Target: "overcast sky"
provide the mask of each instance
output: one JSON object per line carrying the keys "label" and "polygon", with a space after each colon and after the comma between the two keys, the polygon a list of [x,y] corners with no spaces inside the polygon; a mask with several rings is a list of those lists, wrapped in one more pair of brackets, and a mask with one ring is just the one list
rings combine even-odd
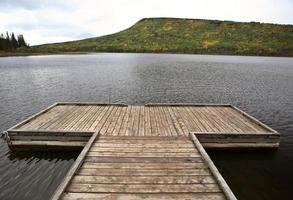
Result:
{"label": "overcast sky", "polygon": [[286,24],[293,24],[293,0],[0,0],[0,32],[12,31],[16,33],[22,33],[31,45],[37,44],[66,41],[98,36],[116,32],[129,27],[142,18],[151,17],[167,17],[190,18],[213,19],[223,20],[244,21],[246,22],[253,21]]}

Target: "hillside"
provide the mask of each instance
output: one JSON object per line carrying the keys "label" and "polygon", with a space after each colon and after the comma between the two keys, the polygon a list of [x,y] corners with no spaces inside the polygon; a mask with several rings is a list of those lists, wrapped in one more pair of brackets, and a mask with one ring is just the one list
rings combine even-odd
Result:
{"label": "hillside", "polygon": [[293,25],[284,25],[257,23],[256,22],[246,23],[227,21],[190,19],[157,18],[149,18],[141,20],[131,27],[127,29],[117,33],[100,37],[93,38],[76,41],[61,43],[40,45],[31,48],[29,52],[42,53],[82,52],[153,52],[176,53],[213,54],[248,55],[279,56],[293,56]]}

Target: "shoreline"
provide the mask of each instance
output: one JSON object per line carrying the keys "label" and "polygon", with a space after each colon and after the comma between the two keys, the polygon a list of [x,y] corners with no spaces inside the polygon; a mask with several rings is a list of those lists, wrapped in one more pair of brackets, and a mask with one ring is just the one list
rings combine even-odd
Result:
{"label": "shoreline", "polygon": [[44,52],[1,52],[0,50],[0,58],[3,57],[19,57],[36,56],[40,56],[59,55],[82,55],[86,54],[103,53],[128,53],[147,54],[171,54],[190,55],[201,55],[220,56],[236,56],[251,57],[249,56],[255,57],[259,57],[286,58],[293,58],[293,56],[271,55],[256,55],[250,54],[246,55],[236,54],[201,54],[191,53],[185,52],[187,53],[181,52],[143,52],[128,51],[130,52],[122,51],[107,51],[101,52],[103,51],[91,52],[56,52],[52,53],[48,52],[42,53]]}
{"label": "shoreline", "polygon": [[48,53],[50,52],[44,53],[40,53],[42,52],[37,53],[33,53],[19,52],[15,53],[17,52],[12,53],[14,52],[0,52],[0,58],[3,57],[19,57],[34,56],[38,56],[55,55],[80,55],[84,54],[97,53],[95,52],[64,52],[56,53],[58,52],[52,53]]}

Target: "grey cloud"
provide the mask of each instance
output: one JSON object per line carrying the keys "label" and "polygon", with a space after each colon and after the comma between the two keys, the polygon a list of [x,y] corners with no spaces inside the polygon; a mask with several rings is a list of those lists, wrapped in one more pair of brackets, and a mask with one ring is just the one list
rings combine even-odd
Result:
{"label": "grey cloud", "polygon": [[9,30],[21,29],[26,30],[31,30],[35,29],[36,26],[35,25],[28,22],[29,23],[22,23],[8,24],[4,26]]}
{"label": "grey cloud", "polygon": [[[50,37],[50,36],[58,34],[58,36],[66,37],[79,38],[84,38],[96,36],[93,34],[83,30],[81,30],[81,27],[77,25],[69,24],[66,23],[61,21],[57,22],[55,21],[51,21],[47,19],[48,20],[38,20],[40,21],[34,23],[28,22],[23,22],[11,24],[6,25],[7,30],[11,30],[10,31],[22,29],[23,30],[28,30],[36,32],[43,36]],[[75,30],[79,30],[80,31],[75,31]]]}
{"label": "grey cloud", "polygon": [[0,0],[0,10],[13,9],[17,9],[34,10],[50,8],[62,9],[65,10],[70,9],[68,10],[75,9],[77,6],[78,8],[78,5],[75,0],[68,1],[54,0],[46,0],[48,1],[40,0]]}
{"label": "grey cloud", "polygon": [[81,33],[76,34],[76,36],[74,37],[79,38],[87,38],[94,37],[98,36],[92,33],[86,32]]}

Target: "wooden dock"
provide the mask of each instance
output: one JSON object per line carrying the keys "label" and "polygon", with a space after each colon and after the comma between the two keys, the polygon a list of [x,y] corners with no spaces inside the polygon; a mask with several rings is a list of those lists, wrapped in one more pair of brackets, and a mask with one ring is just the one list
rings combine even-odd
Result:
{"label": "wooden dock", "polygon": [[90,140],[69,172],[54,194],[52,200],[102,199],[133,200],[145,199],[152,200],[190,199],[211,200],[223,200],[225,199],[236,200],[236,198],[212,162],[194,134],[189,137],[166,137],[152,136],[148,137],[132,136],[128,137],[118,136],[99,136],[96,133]]}
{"label": "wooden dock", "polygon": [[230,105],[198,104],[148,104],[144,106],[131,106],[120,104],[77,103],[56,103],[51,106],[32,116],[9,129],[5,134],[8,144],[11,148],[48,149],[57,150],[60,146],[61,150],[76,148],[82,149],[80,154],[52,197],[53,200],[101,199],[126,200],[143,199],[152,200],[169,199],[236,200],[235,196],[203,148],[275,148],[279,146],[280,136],[276,131],[235,107]]}
{"label": "wooden dock", "polygon": [[9,144],[10,147],[27,147],[44,148],[54,147],[83,148],[86,143],[94,132],[98,132],[102,135],[113,136],[138,136],[142,137],[155,136],[172,137],[183,136],[188,137],[189,133],[195,133],[202,145],[206,148],[249,148],[278,147],[280,138],[279,133],[240,110],[235,107],[230,105],[176,104],[150,104],[143,106],[129,106],[121,104],[74,103],[57,103],[27,119],[11,128],[7,131],[10,139]]}

